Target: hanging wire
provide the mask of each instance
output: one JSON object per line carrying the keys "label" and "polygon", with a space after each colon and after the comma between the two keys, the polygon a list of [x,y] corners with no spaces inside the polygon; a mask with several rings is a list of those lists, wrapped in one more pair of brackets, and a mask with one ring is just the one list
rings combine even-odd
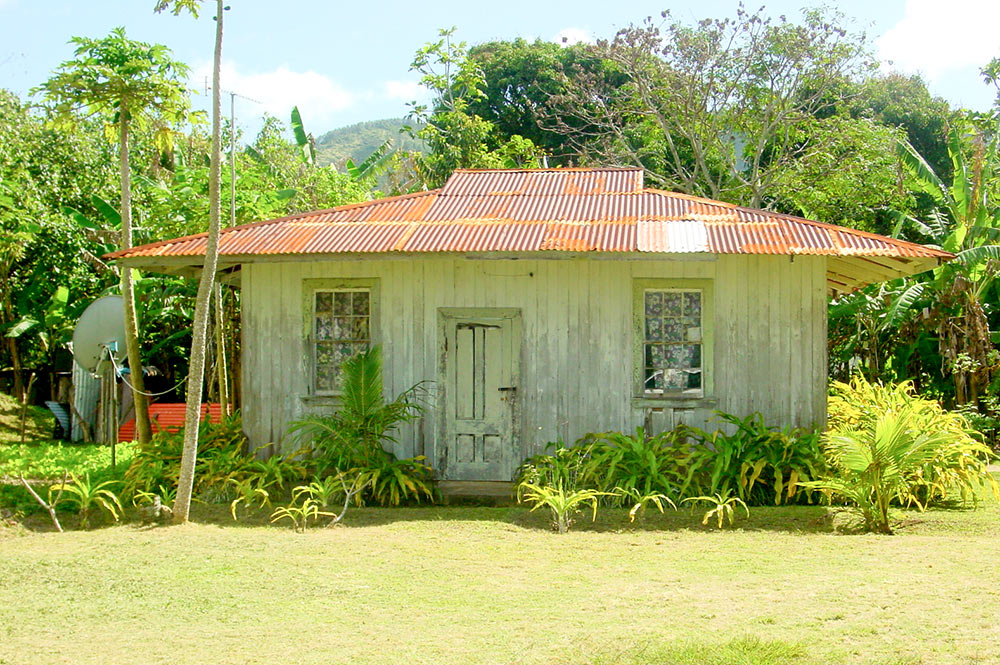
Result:
{"label": "hanging wire", "polygon": [[133,391],[148,397],[158,397],[173,392],[187,380],[188,376],[187,374],[176,384],[171,388],[163,392],[153,393],[139,390],[126,379],[116,361],[113,354],[108,347],[104,347],[109,351],[108,356],[117,374],[124,384],[125,384]]}

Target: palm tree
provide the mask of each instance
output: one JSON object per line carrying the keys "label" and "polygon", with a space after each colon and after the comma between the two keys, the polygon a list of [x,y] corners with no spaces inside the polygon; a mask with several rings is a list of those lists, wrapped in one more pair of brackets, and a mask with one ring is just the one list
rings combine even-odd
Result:
{"label": "palm tree", "polygon": [[[185,121],[189,110],[188,91],[185,84],[188,72],[187,66],[171,59],[169,48],[128,39],[123,28],[118,27],[103,39],[74,37],[71,42],[77,45],[74,59],[63,63],[49,80],[39,88],[46,100],[53,102],[56,122],[72,127],[83,117],[99,115],[107,119],[109,127],[117,129],[120,159],[121,203],[121,250],[132,247],[130,132],[132,126],[145,127],[153,116],[166,125],[157,132],[161,145],[168,143],[172,135],[169,127]],[[149,441],[151,433],[139,345],[132,269],[122,269],[120,277],[125,310],[126,345],[134,398],[138,439],[142,444]]]}
{"label": "palm tree", "polygon": [[857,429],[833,431],[827,436],[826,449],[836,473],[832,478],[801,483],[804,487],[826,491],[844,498],[855,506],[862,515],[867,530],[890,534],[889,507],[894,500],[904,504],[916,501],[918,481],[922,467],[936,456],[943,447],[953,442],[955,434],[944,431],[926,431],[914,426],[917,422],[914,405],[907,405],[896,411],[892,411],[879,415],[871,425]]}

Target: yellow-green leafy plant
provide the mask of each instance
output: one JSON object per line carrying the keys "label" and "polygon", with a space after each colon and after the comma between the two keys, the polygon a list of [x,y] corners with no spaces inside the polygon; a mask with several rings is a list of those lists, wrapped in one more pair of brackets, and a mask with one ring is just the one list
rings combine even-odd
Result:
{"label": "yellow-green leafy plant", "polygon": [[647,506],[651,504],[657,508],[661,514],[664,513],[664,506],[667,505],[676,510],[677,506],[671,498],[661,493],[656,493],[644,494],[635,488],[628,489],[616,488],[615,493],[627,502],[632,504],[629,513],[629,521],[634,522],[638,516],[640,520],[644,518]]}
{"label": "yellow-green leafy plant", "polygon": [[843,428],[830,431],[825,439],[827,452],[834,470],[833,477],[809,483],[810,487],[824,491],[832,496],[846,500],[856,508],[862,516],[866,530],[892,534],[889,512],[890,504],[913,505],[923,511],[928,497],[942,495],[948,489],[937,485],[946,480],[960,480],[964,475],[932,469],[943,452],[956,445],[956,433],[951,431],[928,429],[921,425],[920,414],[924,406],[917,402],[909,402],[871,418],[866,416],[856,428]]}
{"label": "yellow-green leafy plant", "polygon": [[[912,436],[924,433],[941,434],[935,438],[933,452],[921,456],[922,463],[918,465],[907,458],[904,472],[907,490],[899,495],[898,500],[901,504],[923,506],[948,498],[955,491],[962,500],[976,502],[985,490],[1000,498],[1000,488],[987,467],[995,456],[979,434],[960,413],[945,410],[938,401],[917,395],[910,381],[894,384],[871,383],[859,374],[847,382],[832,382],[828,404],[828,432],[824,442],[828,455],[836,459],[843,446],[842,438],[833,444],[834,437],[858,437],[858,433],[865,432],[871,438],[880,419],[887,414],[899,414]],[[846,471],[842,466],[836,475],[843,475]]]}
{"label": "yellow-green leafy plant", "polygon": [[237,497],[231,503],[231,513],[234,521],[238,519],[238,508],[241,504],[244,505],[246,510],[253,510],[256,503],[256,509],[262,509],[271,505],[269,492],[261,486],[258,478],[253,477],[240,480],[230,478],[230,482]]}
{"label": "yellow-green leafy plant", "polygon": [[284,519],[289,520],[292,524],[292,528],[297,532],[301,533],[305,531],[308,526],[310,520],[317,520],[322,516],[335,517],[334,513],[321,510],[320,504],[311,497],[306,497],[300,505],[291,504],[277,508],[271,515],[271,523],[276,523]]}
{"label": "yellow-green leafy plant", "polygon": [[531,512],[542,507],[549,508],[552,518],[554,527],[562,534],[567,533],[574,521],[574,517],[579,513],[582,506],[589,505],[592,510],[592,521],[596,519],[599,499],[607,493],[591,489],[568,489],[560,482],[553,486],[522,482],[517,489],[517,499],[519,503],[527,503],[531,505]]}
{"label": "yellow-green leafy plant", "polygon": [[76,505],[80,520],[80,527],[86,529],[89,525],[89,520],[92,510],[96,508],[107,513],[114,521],[118,521],[123,510],[118,496],[109,488],[115,485],[115,481],[107,481],[96,483],[91,481],[89,472],[82,478],[71,475],[69,482],[57,483],[49,488],[50,504],[54,493],[64,493],[64,501]]}
{"label": "yellow-green leafy plant", "polygon": [[702,524],[706,526],[713,517],[717,519],[717,527],[721,530],[724,526],[724,521],[728,520],[730,526],[734,525],[735,519],[735,506],[745,509],[747,520],[750,516],[749,509],[744,501],[737,496],[731,496],[728,491],[724,493],[686,498],[682,502],[692,502],[692,510],[699,503],[708,504],[709,508],[703,515]]}

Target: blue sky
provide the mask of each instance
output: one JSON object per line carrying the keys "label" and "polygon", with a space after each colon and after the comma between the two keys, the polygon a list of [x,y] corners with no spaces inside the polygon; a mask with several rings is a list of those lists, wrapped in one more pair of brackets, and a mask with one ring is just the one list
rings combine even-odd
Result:
{"label": "blue sky", "polygon": [[[227,12],[223,86],[261,102],[238,101],[239,124],[253,131],[265,111],[286,120],[293,104],[300,107],[308,130],[318,134],[335,127],[363,120],[404,115],[406,103],[421,94],[415,73],[407,71],[415,50],[435,37],[439,28],[457,25],[459,38],[471,43],[519,37],[555,40],[561,35],[583,40],[612,36],[617,29],[668,9],[681,21],[733,15],[738,4],[735,0],[703,0],[699,2],[576,0],[572,2],[513,0],[487,3],[449,0],[427,3],[394,1],[352,2],[229,0],[233,10]],[[164,43],[193,68],[193,87],[202,88],[210,69],[214,25],[207,10],[199,19],[152,13],[154,0],[0,0],[0,86],[23,93],[46,79],[52,69],[73,55],[68,40],[75,35],[99,37],[121,24],[132,38]],[[980,79],[978,68],[1000,53],[1000,2],[993,0],[843,0],[835,4],[873,38],[878,55],[900,71],[923,73],[933,92],[956,104],[982,110],[990,105],[995,95]],[[804,3],[792,0],[762,1],[770,15],[797,16]]]}

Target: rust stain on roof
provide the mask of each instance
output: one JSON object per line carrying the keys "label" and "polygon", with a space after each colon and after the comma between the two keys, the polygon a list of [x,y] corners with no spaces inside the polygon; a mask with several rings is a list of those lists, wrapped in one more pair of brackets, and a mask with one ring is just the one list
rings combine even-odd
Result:
{"label": "rust stain on roof", "polygon": [[[910,257],[948,260],[954,256],[941,250],[886,237],[763,210],[756,210],[682,194],[642,188],[643,172],[639,169],[543,169],[535,170],[457,170],[441,189],[288,216],[222,230],[219,256],[290,255],[403,252],[530,252],[535,251],[692,253]],[[201,234],[154,243],[110,254],[106,258],[197,257],[205,254],[206,236]]]}

